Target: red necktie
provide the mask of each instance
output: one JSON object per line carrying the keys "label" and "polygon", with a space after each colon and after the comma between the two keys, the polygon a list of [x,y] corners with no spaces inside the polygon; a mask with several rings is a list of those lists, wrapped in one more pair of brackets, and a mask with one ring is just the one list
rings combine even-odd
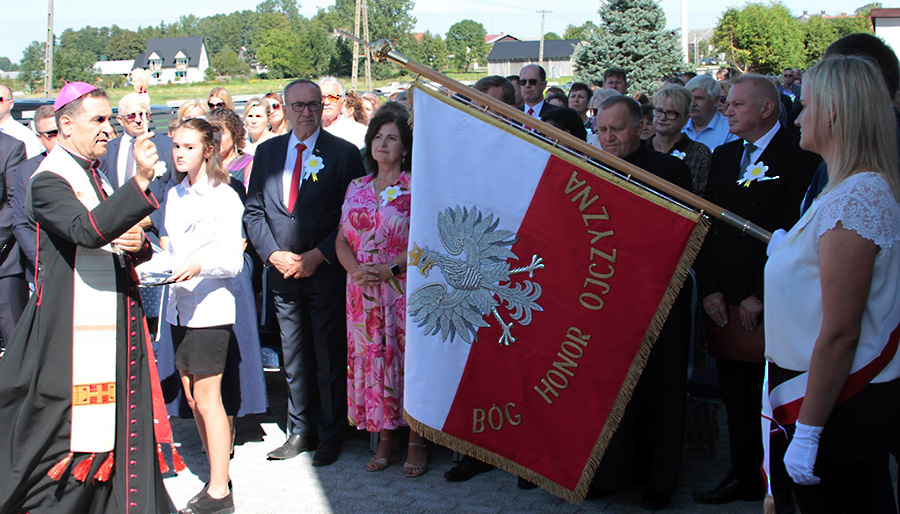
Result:
{"label": "red necktie", "polygon": [[533,117],[534,111],[534,109],[530,107],[528,113],[528,115]]}
{"label": "red necktie", "polygon": [[292,212],[298,195],[302,172],[302,154],[306,147],[303,143],[297,143],[297,157],[294,166],[291,181],[288,204],[288,209]]}

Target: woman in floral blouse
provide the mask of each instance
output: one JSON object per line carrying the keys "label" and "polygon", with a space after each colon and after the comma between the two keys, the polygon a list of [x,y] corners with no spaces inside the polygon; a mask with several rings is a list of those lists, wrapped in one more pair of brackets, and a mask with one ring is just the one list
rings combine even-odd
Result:
{"label": "woman in floral blouse", "polygon": [[[405,425],[402,406],[404,379],[406,261],[410,207],[410,177],[412,136],[408,122],[408,112],[395,109],[381,109],[371,119],[365,139],[365,159],[372,174],[355,180],[348,188],[336,243],[337,254],[347,273],[348,385],[348,410],[350,419],[358,429],[381,433],[378,449],[366,466],[367,471],[380,471],[399,460],[401,453],[397,443],[396,429]],[[427,457],[422,437],[411,431],[407,461],[403,473],[409,477],[421,476],[427,469]]]}

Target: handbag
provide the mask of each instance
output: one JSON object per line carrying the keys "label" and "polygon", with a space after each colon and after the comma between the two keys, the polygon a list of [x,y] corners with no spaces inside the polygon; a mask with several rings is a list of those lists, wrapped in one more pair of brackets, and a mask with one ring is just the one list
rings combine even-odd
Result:
{"label": "handbag", "polygon": [[748,331],[742,325],[740,319],[740,307],[728,305],[728,322],[723,328],[708,320],[707,327],[707,334],[708,352],[711,357],[754,363],[764,363],[765,339],[764,324],[762,320],[753,331]]}

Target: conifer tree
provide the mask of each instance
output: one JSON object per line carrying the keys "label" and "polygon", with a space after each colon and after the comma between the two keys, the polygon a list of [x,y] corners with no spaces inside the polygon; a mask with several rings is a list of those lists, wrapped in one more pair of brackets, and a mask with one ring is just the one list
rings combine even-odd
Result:
{"label": "conifer tree", "polygon": [[580,80],[602,86],[604,71],[611,67],[620,67],[626,71],[629,93],[639,92],[651,95],[660,87],[660,79],[686,68],[680,46],[679,37],[674,30],[666,30],[665,13],[655,0],[608,0],[600,9],[601,25],[577,50],[575,58],[576,77]]}

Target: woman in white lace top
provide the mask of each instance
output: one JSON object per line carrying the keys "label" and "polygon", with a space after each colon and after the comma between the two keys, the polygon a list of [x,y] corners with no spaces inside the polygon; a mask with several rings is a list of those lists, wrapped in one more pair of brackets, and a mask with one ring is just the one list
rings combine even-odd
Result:
{"label": "woman in white lace top", "polygon": [[797,121],[802,131],[800,147],[821,154],[828,166],[829,185],[799,222],[781,238],[770,243],[770,257],[765,270],[765,312],[768,400],[764,406],[777,422],[772,423],[769,469],[776,497],[785,490],[776,486],[794,479],[794,493],[803,512],[868,512],[873,456],[885,446],[887,435],[895,432],[900,411],[900,361],[897,357],[897,340],[900,311],[900,191],[894,114],[886,88],[877,67],[862,58],[842,56],[823,60],[805,74],[802,89],[803,111]]}

